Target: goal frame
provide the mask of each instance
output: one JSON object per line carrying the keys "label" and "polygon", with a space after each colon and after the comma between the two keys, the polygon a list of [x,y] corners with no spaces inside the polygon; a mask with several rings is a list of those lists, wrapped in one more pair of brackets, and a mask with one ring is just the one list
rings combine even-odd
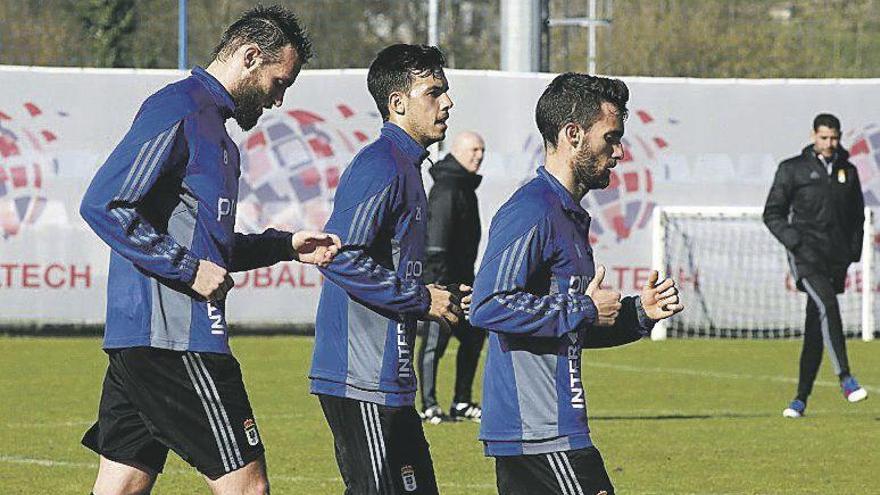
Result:
{"label": "goal frame", "polygon": [[[661,279],[665,275],[666,259],[666,227],[669,216],[699,218],[726,218],[761,217],[764,209],[760,207],[694,206],[657,206],[652,213],[652,268],[661,274]],[[863,341],[874,340],[875,321],[873,309],[874,299],[873,287],[874,247],[874,212],[869,207],[865,207],[864,233],[861,258],[862,268],[862,281],[861,336]],[[668,320],[660,320],[654,327],[651,333],[652,340],[666,340],[668,333]]]}

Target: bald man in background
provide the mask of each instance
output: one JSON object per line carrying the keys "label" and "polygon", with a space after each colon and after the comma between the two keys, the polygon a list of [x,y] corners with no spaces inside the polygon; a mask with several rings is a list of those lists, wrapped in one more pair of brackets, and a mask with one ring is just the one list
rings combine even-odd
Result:
{"label": "bald man in background", "polygon": [[[424,280],[428,283],[435,283],[468,294],[474,279],[474,267],[481,235],[481,229],[476,191],[483,177],[477,174],[483,159],[485,144],[479,134],[466,130],[453,139],[451,152],[428,170],[435,182],[428,199],[428,229]],[[482,408],[472,399],[472,387],[485,337],[484,331],[471,327],[467,320],[463,319],[453,327],[434,322],[421,322],[420,332],[423,336],[418,353],[417,361],[423,418],[432,425],[450,420],[471,420],[479,422]],[[440,407],[436,396],[438,363],[446,350],[451,334],[460,340],[456,364],[455,392],[448,414]]]}

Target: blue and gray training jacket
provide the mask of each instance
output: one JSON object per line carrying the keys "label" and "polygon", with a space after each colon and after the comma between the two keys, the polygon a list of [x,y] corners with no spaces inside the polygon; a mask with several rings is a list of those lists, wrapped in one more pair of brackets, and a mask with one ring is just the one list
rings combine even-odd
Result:
{"label": "blue and gray training jacket", "polygon": [[334,209],[324,229],[341,237],[343,248],[328,267],[320,269],[325,277],[316,319],[316,339],[310,376],[312,393],[355,399],[394,407],[411,406],[414,402],[416,383],[413,364],[413,348],[417,318],[425,316],[430,306],[430,294],[421,280],[426,238],[427,203],[419,166],[427,155],[426,149],[395,124],[385,123],[379,138],[359,152],[342,175],[334,200]]}
{"label": "blue and gray training jacket", "polygon": [[83,199],[80,210],[82,217],[111,248],[108,282],[106,323],[104,349],[144,346],[181,351],[229,353],[224,301],[209,303],[189,288],[202,258],[232,271],[245,270],[295,258],[288,233],[270,229],[261,234],[245,235],[233,232],[240,174],[238,148],[226,132],[225,121],[234,114],[234,101],[222,85],[203,69],[196,67],[190,77],[162,88],[143,103],[127,133],[95,175]]}
{"label": "blue and gray training jacket", "polygon": [[620,314],[614,327],[596,327],[597,311],[586,290],[595,273],[593,253],[588,241],[590,217],[555,178],[541,166],[538,176],[523,186],[499,209],[491,224],[486,252],[475,280],[470,323],[490,331],[489,346],[483,381],[483,413],[480,431],[486,454],[492,456],[528,455],[585,448],[592,445],[587,418],[587,402],[582,380],[581,353],[583,348],[609,347],[633,342],[648,334],[652,323],[645,315],[637,297],[624,297]]}

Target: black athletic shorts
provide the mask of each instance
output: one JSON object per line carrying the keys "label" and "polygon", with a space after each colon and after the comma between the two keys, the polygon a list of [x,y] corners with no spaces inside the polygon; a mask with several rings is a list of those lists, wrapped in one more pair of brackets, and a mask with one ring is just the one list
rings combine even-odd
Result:
{"label": "black athletic shorts", "polygon": [[413,406],[403,407],[389,407],[356,400],[325,395],[318,395],[322,408],[333,435],[337,462],[346,488],[345,495],[382,495],[413,494],[436,495],[438,491],[428,444],[425,438],[421,420]]}
{"label": "black athletic shorts", "polygon": [[144,347],[109,350],[109,364],[104,381],[97,422],[87,431],[82,440],[83,445],[113,461],[148,468],[156,472],[162,472],[169,448],[207,477],[214,479],[240,468],[261,456],[264,450],[243,383],[239,363],[232,355],[209,353],[181,352]]}
{"label": "black athletic shorts", "polygon": [[496,476],[499,495],[594,495],[600,494],[614,495],[614,489],[609,478],[599,451],[594,447],[569,451],[530,455],[496,457]]}

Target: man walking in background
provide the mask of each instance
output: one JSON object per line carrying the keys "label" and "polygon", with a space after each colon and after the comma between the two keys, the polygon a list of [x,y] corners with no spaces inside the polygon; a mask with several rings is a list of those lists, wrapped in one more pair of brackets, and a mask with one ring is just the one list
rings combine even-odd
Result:
{"label": "man walking in background", "polygon": [[418,413],[414,406],[416,383],[413,362],[413,347],[418,319],[433,319],[455,324],[462,315],[457,298],[442,288],[422,283],[427,219],[427,201],[419,167],[428,155],[427,146],[444,139],[452,103],[443,69],[446,60],[436,47],[399,44],[383,49],[371,64],[367,76],[368,88],[384,121],[379,138],[360,151],[343,173],[334,200],[334,208],[325,228],[343,239],[343,250],[322,272],[325,276],[316,322],[316,339],[310,376],[312,393],[316,394],[334,438],[336,458],[348,494],[437,494],[437,489],[432,460]]}
{"label": "man walking in background", "polygon": [[[474,279],[474,267],[481,235],[481,228],[476,190],[483,177],[477,174],[483,159],[486,146],[481,136],[473,131],[459,133],[453,140],[450,153],[428,170],[435,181],[428,198],[428,215],[427,256],[424,279],[454,291],[469,292]],[[480,421],[481,409],[472,399],[472,387],[485,337],[485,332],[470,325],[467,319],[461,319],[457,325],[449,326],[433,321],[420,323],[422,337],[418,353],[419,382],[424,419],[435,425],[447,418],[453,420],[466,419]],[[454,396],[447,417],[439,405],[436,395],[438,365],[453,334],[460,342],[457,354]]]}
{"label": "man walking in background", "polygon": [[803,346],[800,359],[799,379],[796,397],[783,412],[783,416],[793,418],[803,417],[821,361],[824,346],[827,350],[844,396],[850,403],[867,399],[867,391],[860,386],[850,371],[837,296],[844,291],[849,263],[860,261],[863,240],[864,201],[857,169],[848,161],[849,153],[840,146],[841,122],[832,114],[818,114],[813,121],[812,144],[805,147],[799,155],[786,160],[780,164],[766,201],[763,218],[768,228],[786,249],[791,270],[798,289],[808,293]]}
{"label": "man walking in background", "polygon": [[537,103],[536,120],[545,144],[545,166],[539,168],[536,177],[516,191],[493,218],[486,251],[474,284],[471,324],[490,331],[483,387],[484,412],[480,432],[486,455],[495,457],[498,492],[503,495],[561,494],[613,495],[614,490],[599,452],[592,442],[588,425],[581,362],[582,349],[623,345],[648,335],[656,320],[670,317],[682,309],[674,282],[668,278],[658,284],[658,273],[653,271],[639,296],[622,298],[617,291],[601,289],[605,268],[595,269],[589,238],[590,217],[579,203],[587,192],[609,186],[612,170],[624,155],[622,140],[629,92],[623,81],[568,72],[553,79]]}
{"label": "man walking in background", "polygon": [[234,284],[229,274],[288,260],[325,264],[337,250],[339,240],[324,234],[282,232],[270,229],[261,234],[245,235],[234,232],[239,170],[239,150],[225,129],[225,121],[232,116],[244,130],[254,127],[264,108],[281,105],[285,93],[311,55],[311,45],[293,13],[278,6],[248,10],[225,31],[206,70],[196,66],[191,76],[159,90],[144,102],[127,134],[97,172],[81,204],[82,217],[112,249],[108,278],[108,297],[104,347],[110,357],[96,423],[83,437],[83,444],[101,455],[93,494],[149,494],[170,448],[201,472],[214,493],[259,494],[269,493],[263,446],[244,385],[240,368],[229,347],[224,297]]}

